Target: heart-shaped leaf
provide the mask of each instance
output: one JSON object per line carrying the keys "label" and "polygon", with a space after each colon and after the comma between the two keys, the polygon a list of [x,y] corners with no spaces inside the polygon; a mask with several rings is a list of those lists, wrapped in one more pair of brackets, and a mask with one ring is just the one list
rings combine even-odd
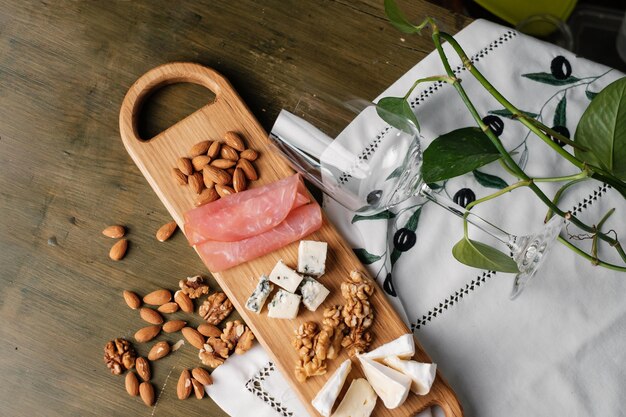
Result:
{"label": "heart-shaped leaf", "polygon": [[[419,131],[419,124],[417,119],[406,99],[402,97],[386,97],[379,100],[376,107],[378,115],[386,122],[390,125],[396,128],[404,131],[408,133],[415,133],[415,128]],[[414,126],[409,126],[411,122]]]}
{"label": "heart-shaped leaf", "polygon": [[519,270],[515,261],[504,253],[488,245],[464,237],[452,249],[453,256],[460,262],[466,265],[482,269],[511,273],[518,273]]}
{"label": "heart-shaped leaf", "polygon": [[498,151],[483,131],[478,128],[470,127],[455,130],[438,137],[428,146],[423,155],[422,175],[426,183],[437,182],[458,176],[474,170],[500,158]]}
{"label": "heart-shaped leaf", "polygon": [[409,34],[415,33],[419,33],[421,29],[410,23],[407,19],[397,5],[394,0],[385,0],[384,2],[385,12],[390,22],[395,28],[401,32]]}
{"label": "heart-shaped leaf", "polygon": [[575,142],[587,148],[586,150],[575,149],[575,155],[579,158],[591,165],[600,167],[605,169],[621,180],[626,181],[626,76],[612,83],[603,89],[591,102],[582,116],[575,132]]}

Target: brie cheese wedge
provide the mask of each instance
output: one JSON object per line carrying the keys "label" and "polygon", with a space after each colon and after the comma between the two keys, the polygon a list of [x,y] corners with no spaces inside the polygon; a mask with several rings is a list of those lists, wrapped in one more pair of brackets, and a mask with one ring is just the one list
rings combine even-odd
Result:
{"label": "brie cheese wedge", "polygon": [[383,363],[407,376],[412,379],[411,387],[411,391],[419,395],[424,395],[428,394],[436,376],[436,364],[432,363],[423,363],[411,360],[403,360],[394,355],[383,359]]}
{"label": "brie cheese wedge", "polygon": [[383,402],[386,408],[390,409],[394,409],[402,405],[408,396],[411,385],[411,378],[391,368],[362,356],[359,357],[362,367],[366,377],[372,387]]}
{"label": "brie cheese wedge", "polygon": [[380,360],[386,357],[392,356],[396,356],[402,359],[410,359],[415,353],[415,343],[412,333],[402,335],[398,338],[362,355],[363,357],[374,360]]}
{"label": "brie cheese wedge", "polygon": [[312,404],[321,415],[325,417],[329,417],[333,406],[340,392],[351,369],[351,360],[349,359],[342,363],[338,369],[334,373],[327,381],[312,401]]}
{"label": "brie cheese wedge", "polygon": [[377,398],[376,394],[368,382],[368,381],[362,378],[354,379],[337,409],[331,417],[369,417],[371,414],[376,404]]}

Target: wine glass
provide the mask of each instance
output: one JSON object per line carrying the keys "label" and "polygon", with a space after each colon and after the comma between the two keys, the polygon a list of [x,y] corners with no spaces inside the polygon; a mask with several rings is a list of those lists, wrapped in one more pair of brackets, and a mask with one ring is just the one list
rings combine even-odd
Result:
{"label": "wine glass", "polygon": [[349,210],[364,215],[376,214],[394,207],[410,198],[417,196],[430,200],[457,216],[466,216],[467,221],[495,238],[507,246],[519,269],[514,281],[510,299],[516,298],[539,269],[560,232],[564,223],[562,218],[555,216],[537,233],[524,236],[517,236],[510,234],[471,212],[435,192],[424,182],[421,175],[422,151],[418,128],[408,119],[388,111],[371,102],[360,99],[351,99],[340,102],[331,99],[324,101],[316,97],[311,101],[302,98],[293,113],[282,109],[270,133],[271,144],[283,155],[293,168],[327,195]]}

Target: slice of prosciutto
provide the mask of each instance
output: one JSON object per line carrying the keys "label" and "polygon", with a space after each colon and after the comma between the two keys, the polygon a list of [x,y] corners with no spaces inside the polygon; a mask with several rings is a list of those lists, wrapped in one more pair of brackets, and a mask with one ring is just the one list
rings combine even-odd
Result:
{"label": "slice of prosciutto", "polygon": [[294,209],[310,202],[310,200],[299,175],[296,174],[282,180],[263,186],[226,196],[216,201],[197,208],[185,213],[185,232],[191,245],[196,245],[207,241],[236,242],[269,231],[285,220],[290,212]]}
{"label": "slice of prosciutto", "polygon": [[263,233],[235,242],[207,241],[196,245],[196,250],[210,271],[219,272],[274,251],[300,239],[319,229],[322,224],[321,208],[315,201],[297,208],[290,212],[284,220],[275,227]]}

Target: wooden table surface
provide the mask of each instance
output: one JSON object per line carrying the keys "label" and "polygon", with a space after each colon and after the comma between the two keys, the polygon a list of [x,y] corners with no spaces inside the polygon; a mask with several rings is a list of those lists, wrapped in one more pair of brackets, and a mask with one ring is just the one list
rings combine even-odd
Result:
{"label": "wooden table surface", "polygon": [[[302,96],[322,91],[372,98],[433,49],[429,37],[403,37],[386,22],[381,0],[343,1],[164,1],[0,1],[0,241],[0,416],[225,415],[210,399],[177,401],[174,386],[181,368],[199,365],[195,349],[186,347],[153,365],[153,381],[158,391],[171,376],[154,410],[125,394],[123,378],[109,374],[102,360],[104,343],[115,337],[129,337],[143,325],[136,312],[126,308],[120,293],[127,288],[142,294],[159,287],[175,289],[180,278],[206,271],[180,232],[164,244],[153,237],[158,227],[171,219],[126,153],[118,133],[118,111],[126,90],[141,74],[160,64],[172,61],[195,61],[215,68],[229,79],[268,131],[281,107],[293,107]],[[197,86],[177,85],[163,89],[148,103],[141,123],[146,138],[169,126],[210,99],[209,93]],[[411,16],[435,16],[449,32],[457,32],[469,20],[419,0],[401,3]],[[113,241],[99,234],[109,224],[126,224],[131,247],[124,261],[112,262],[107,255]]]}

